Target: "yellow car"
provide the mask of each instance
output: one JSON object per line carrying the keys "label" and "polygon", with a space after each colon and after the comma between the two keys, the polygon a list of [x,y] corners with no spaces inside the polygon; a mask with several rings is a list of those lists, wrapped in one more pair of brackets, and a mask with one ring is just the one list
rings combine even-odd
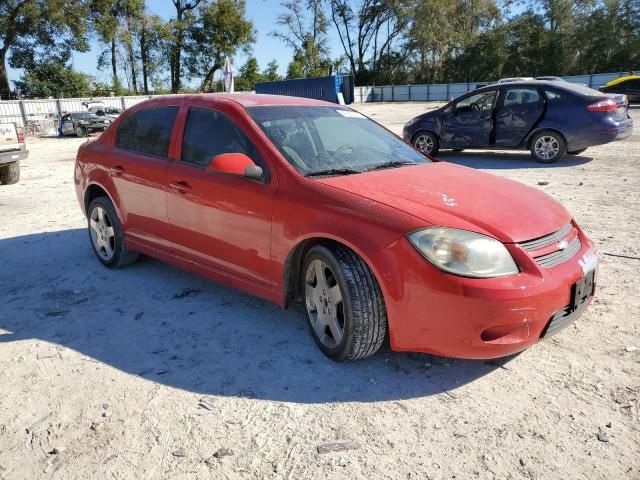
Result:
{"label": "yellow car", "polygon": [[630,102],[640,102],[640,75],[631,75],[623,77],[612,80],[599,90],[605,93],[610,93],[625,94]]}

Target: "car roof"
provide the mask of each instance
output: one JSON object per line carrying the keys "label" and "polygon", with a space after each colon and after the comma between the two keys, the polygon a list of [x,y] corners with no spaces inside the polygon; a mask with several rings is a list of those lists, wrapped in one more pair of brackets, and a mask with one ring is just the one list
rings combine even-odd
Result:
{"label": "car roof", "polygon": [[145,105],[168,105],[172,100],[179,99],[198,99],[196,100],[211,102],[211,104],[232,102],[245,108],[259,106],[338,106],[337,104],[319,100],[307,98],[281,95],[273,95],[249,93],[204,93],[198,94],[170,95],[152,98],[143,102]]}
{"label": "car roof", "polygon": [[526,86],[530,87],[539,86],[551,86],[565,91],[569,91],[576,94],[584,94],[578,90],[585,87],[584,85],[571,83],[564,80],[537,80],[532,80],[500,83],[502,84],[495,83],[479,88],[474,92],[479,92],[499,88],[510,88],[520,86]]}

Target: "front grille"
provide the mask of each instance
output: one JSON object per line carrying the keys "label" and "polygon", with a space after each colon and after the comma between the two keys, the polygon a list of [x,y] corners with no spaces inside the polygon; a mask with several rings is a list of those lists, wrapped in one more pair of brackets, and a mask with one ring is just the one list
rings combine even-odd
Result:
{"label": "front grille", "polygon": [[565,249],[556,251],[542,256],[534,257],[537,263],[543,267],[550,268],[566,261],[573,257],[581,248],[580,238],[576,237]]}
{"label": "front grille", "polygon": [[[581,248],[581,242],[576,232],[573,238],[574,227],[570,223],[557,231],[547,235],[523,242],[518,244],[524,250],[531,255],[540,266],[546,268],[550,268],[560,264],[572,258]],[[556,244],[556,250],[549,252],[549,246]],[[560,244],[565,243],[564,249]]]}
{"label": "front grille", "polygon": [[523,242],[519,244],[524,250],[529,251],[540,249],[559,241],[566,237],[571,231],[573,227],[570,223],[564,227],[556,232],[539,238]]}

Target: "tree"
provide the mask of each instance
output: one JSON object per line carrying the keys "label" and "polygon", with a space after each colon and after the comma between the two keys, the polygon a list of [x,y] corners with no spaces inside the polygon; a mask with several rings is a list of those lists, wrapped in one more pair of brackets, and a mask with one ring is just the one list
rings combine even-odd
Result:
{"label": "tree", "polygon": [[[411,8],[409,0],[330,0],[331,17],[339,37],[344,53],[348,60],[357,84],[375,80],[384,66],[389,71],[396,65],[391,65],[391,60],[405,62],[407,51],[402,49],[392,55],[392,49],[394,45],[406,32],[410,24],[411,18],[410,12],[418,9]],[[383,56],[386,62],[382,62]]]}
{"label": "tree", "polygon": [[262,81],[258,63],[255,57],[249,57],[243,66],[239,70],[237,78],[234,81],[235,87],[240,91],[251,91],[255,90],[255,83]]}
{"label": "tree", "polygon": [[255,40],[255,34],[252,22],[245,18],[245,0],[216,0],[212,2],[203,3],[197,11],[197,16],[193,19],[191,27],[185,43],[185,61],[190,77],[198,77],[202,78],[201,90],[206,91],[213,91],[214,73],[223,67],[225,57],[232,57],[241,49],[246,51]]}
{"label": "tree", "polygon": [[77,72],[67,65],[69,59],[64,57],[52,59],[41,62],[34,62],[27,67],[24,74],[19,81],[15,81],[16,86],[22,95],[26,97],[38,97],[43,98],[52,97],[56,98],[73,97],[80,97],[90,95],[91,91],[91,77],[83,73]]}
{"label": "tree", "polygon": [[[328,22],[323,10],[323,0],[291,0],[281,3],[286,11],[278,16],[277,23],[285,30],[271,32],[272,36],[281,40],[293,50],[294,54],[293,65],[289,66],[288,70],[295,73],[295,77],[287,76],[292,78],[321,76],[329,74],[331,67],[331,61],[328,55],[327,36]],[[310,21],[305,17],[304,10],[310,13]]]}
{"label": "tree", "polygon": [[277,81],[282,79],[278,72],[279,66],[277,60],[273,59],[268,63],[266,68],[263,70],[262,75],[263,81]]}
{"label": "tree", "polygon": [[8,59],[10,65],[15,68],[33,68],[39,60],[56,55],[64,55],[72,50],[81,51],[88,50],[86,35],[88,22],[88,0],[3,0],[0,4],[0,98],[7,96],[10,88],[6,65]]}
{"label": "tree", "polygon": [[192,23],[188,20],[193,20],[193,16],[188,14],[196,8],[203,0],[172,0],[176,11],[176,18],[171,22],[174,34],[174,42],[169,54],[170,58],[171,89],[172,93],[180,92],[182,75],[181,68],[181,58],[185,37],[185,30],[189,29]]}
{"label": "tree", "polygon": [[119,25],[119,18],[121,14],[122,5],[120,1],[108,0],[95,0],[93,6],[93,13],[92,11],[94,30],[99,41],[108,47],[100,53],[98,60],[98,68],[101,69],[107,65],[107,61],[110,64],[113,88],[116,94],[120,94],[121,86],[118,73],[117,49]]}

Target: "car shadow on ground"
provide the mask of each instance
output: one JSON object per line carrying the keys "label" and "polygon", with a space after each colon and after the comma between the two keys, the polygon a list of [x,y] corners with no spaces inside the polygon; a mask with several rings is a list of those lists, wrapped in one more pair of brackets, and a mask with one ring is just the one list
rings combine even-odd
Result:
{"label": "car shadow on ground", "polygon": [[512,152],[476,151],[470,150],[462,152],[457,152],[444,150],[439,152],[436,158],[439,160],[474,168],[485,169],[516,169],[529,168],[544,169],[568,167],[582,165],[592,161],[592,157],[588,155],[588,151],[580,155],[566,155],[555,163],[545,164],[534,161],[528,152]]}
{"label": "car shadow on ground", "polygon": [[454,398],[456,388],[504,366],[508,359],[496,361],[465,361],[383,351],[372,358],[360,362],[337,364],[325,358],[313,342],[300,311],[284,310],[254,297],[148,258],[126,269],[110,270],[99,264],[92,253],[85,229],[75,229],[0,239],[0,302],[3,306],[0,315],[0,347],[5,343],[35,339],[65,346],[112,367],[154,382],[198,393],[308,403],[391,400],[442,394]]}

